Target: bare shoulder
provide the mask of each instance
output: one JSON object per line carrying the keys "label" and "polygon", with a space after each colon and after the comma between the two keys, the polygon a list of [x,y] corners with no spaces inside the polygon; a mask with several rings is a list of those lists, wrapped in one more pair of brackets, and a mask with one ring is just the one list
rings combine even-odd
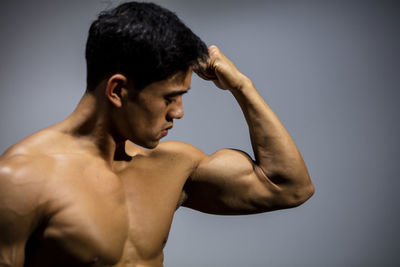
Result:
{"label": "bare shoulder", "polygon": [[[2,208],[9,203],[13,203],[8,209],[17,212],[32,212],[40,206],[41,200],[45,195],[46,185],[50,177],[52,177],[51,173],[54,169],[55,163],[55,159],[51,156],[45,153],[46,148],[50,145],[40,143],[48,134],[45,130],[34,134],[22,140],[5,151],[0,157],[0,204]],[[15,209],[22,209],[20,211]]]}
{"label": "bare shoulder", "polygon": [[46,213],[46,206],[44,198],[45,194],[43,193],[46,189],[46,176],[45,160],[40,157],[35,157],[31,155],[18,154],[10,156],[2,156],[0,159],[0,215],[0,243],[7,242],[24,242],[33,230],[40,224]]}
{"label": "bare shoulder", "polygon": [[175,141],[166,141],[160,143],[155,149],[144,149],[130,142],[126,142],[125,149],[127,154],[133,158],[124,164],[118,163],[121,170],[126,170],[132,167],[143,166],[147,168],[151,167],[152,170],[170,170],[170,172],[175,174],[180,173],[185,173],[186,178],[196,169],[198,165],[207,155],[198,148],[192,145],[183,142]]}
{"label": "bare shoulder", "polygon": [[168,153],[185,156],[194,157],[201,157],[205,154],[200,149],[190,144],[184,142],[178,141],[164,141],[166,142],[161,142],[154,151],[154,152],[163,153]]}
{"label": "bare shoulder", "polygon": [[207,157],[207,156],[203,151],[196,147],[190,144],[178,141],[166,141],[159,144],[156,149],[150,150],[150,154],[156,157],[161,157],[170,161],[174,161],[178,162],[183,165],[187,165],[194,168],[198,166],[198,165],[203,159]]}
{"label": "bare shoulder", "polygon": [[20,197],[22,202],[32,203],[27,206],[31,206],[35,204],[34,198],[38,198],[40,196],[50,172],[52,164],[52,158],[45,155],[19,154],[14,155],[5,155],[0,158],[0,198],[2,199],[6,196],[13,197],[11,198]]}
{"label": "bare shoulder", "polygon": [[159,159],[164,158],[177,158],[180,160],[185,160],[194,162],[198,162],[202,160],[207,155],[203,151],[196,147],[190,144],[184,142],[176,141],[164,141],[159,144],[156,148],[147,150],[141,148],[129,142],[126,143],[126,149],[128,152],[128,154],[138,154],[150,157]]}

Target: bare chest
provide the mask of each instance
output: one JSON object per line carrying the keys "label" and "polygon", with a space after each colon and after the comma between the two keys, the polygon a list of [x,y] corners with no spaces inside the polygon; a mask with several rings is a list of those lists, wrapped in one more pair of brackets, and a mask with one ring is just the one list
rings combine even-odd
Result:
{"label": "bare chest", "polygon": [[181,195],[186,173],[181,171],[177,167],[174,171],[166,169],[150,168],[132,168],[129,172],[125,172],[121,177],[125,187],[127,205],[129,220],[129,230],[127,242],[125,246],[123,258],[129,261],[133,259],[139,260],[144,262],[153,260],[161,257],[163,249],[166,243],[172,222],[173,216],[177,208]]}
{"label": "bare chest", "polygon": [[44,222],[43,227],[35,233],[31,243],[32,251],[32,262],[40,263],[40,266],[65,266],[79,266],[83,264],[90,266],[111,265],[119,261],[127,237],[128,223],[125,195],[122,183],[118,177],[105,171],[96,171],[90,172],[84,171],[81,176],[58,177],[51,182],[46,190],[49,194],[49,210],[53,212],[48,216],[48,220]]}

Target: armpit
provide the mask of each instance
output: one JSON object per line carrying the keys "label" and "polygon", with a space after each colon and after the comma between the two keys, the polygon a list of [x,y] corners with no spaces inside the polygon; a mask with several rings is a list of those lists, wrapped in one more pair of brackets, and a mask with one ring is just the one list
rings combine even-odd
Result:
{"label": "armpit", "polygon": [[182,204],[187,200],[188,196],[185,190],[183,189],[180,195],[176,208],[176,211],[180,206],[184,205]]}

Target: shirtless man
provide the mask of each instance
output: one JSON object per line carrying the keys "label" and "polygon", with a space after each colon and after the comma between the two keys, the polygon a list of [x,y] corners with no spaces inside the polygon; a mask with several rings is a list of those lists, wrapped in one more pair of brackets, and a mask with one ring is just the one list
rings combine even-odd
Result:
{"label": "shirtless man", "polygon": [[[259,95],[250,80],[245,76],[214,46],[207,49],[202,41],[180,22],[174,14],[153,4],[125,3],[99,16],[90,28],[86,54],[88,69],[88,87],[75,111],[64,121],[33,134],[8,149],[0,158],[0,266],[163,266],[163,250],[175,210],[180,205],[213,214],[250,214],[298,206],[313,194],[313,187],[303,160],[294,143],[278,119]],[[189,90],[193,70],[202,78],[213,81],[217,87],[231,93],[240,105],[247,120],[255,156],[254,162],[245,152],[223,148],[209,157],[192,145],[179,142],[158,142],[173,127],[173,120],[183,117],[182,95]]]}

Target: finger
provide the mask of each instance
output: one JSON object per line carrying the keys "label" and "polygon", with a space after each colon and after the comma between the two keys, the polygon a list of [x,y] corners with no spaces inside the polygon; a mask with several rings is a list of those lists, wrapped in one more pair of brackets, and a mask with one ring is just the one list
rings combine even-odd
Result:
{"label": "finger", "polygon": [[210,60],[208,57],[207,61],[201,61],[195,66],[194,66],[193,70],[197,75],[203,79],[208,80],[212,80],[217,79],[217,76],[216,76],[214,71],[211,68]]}

